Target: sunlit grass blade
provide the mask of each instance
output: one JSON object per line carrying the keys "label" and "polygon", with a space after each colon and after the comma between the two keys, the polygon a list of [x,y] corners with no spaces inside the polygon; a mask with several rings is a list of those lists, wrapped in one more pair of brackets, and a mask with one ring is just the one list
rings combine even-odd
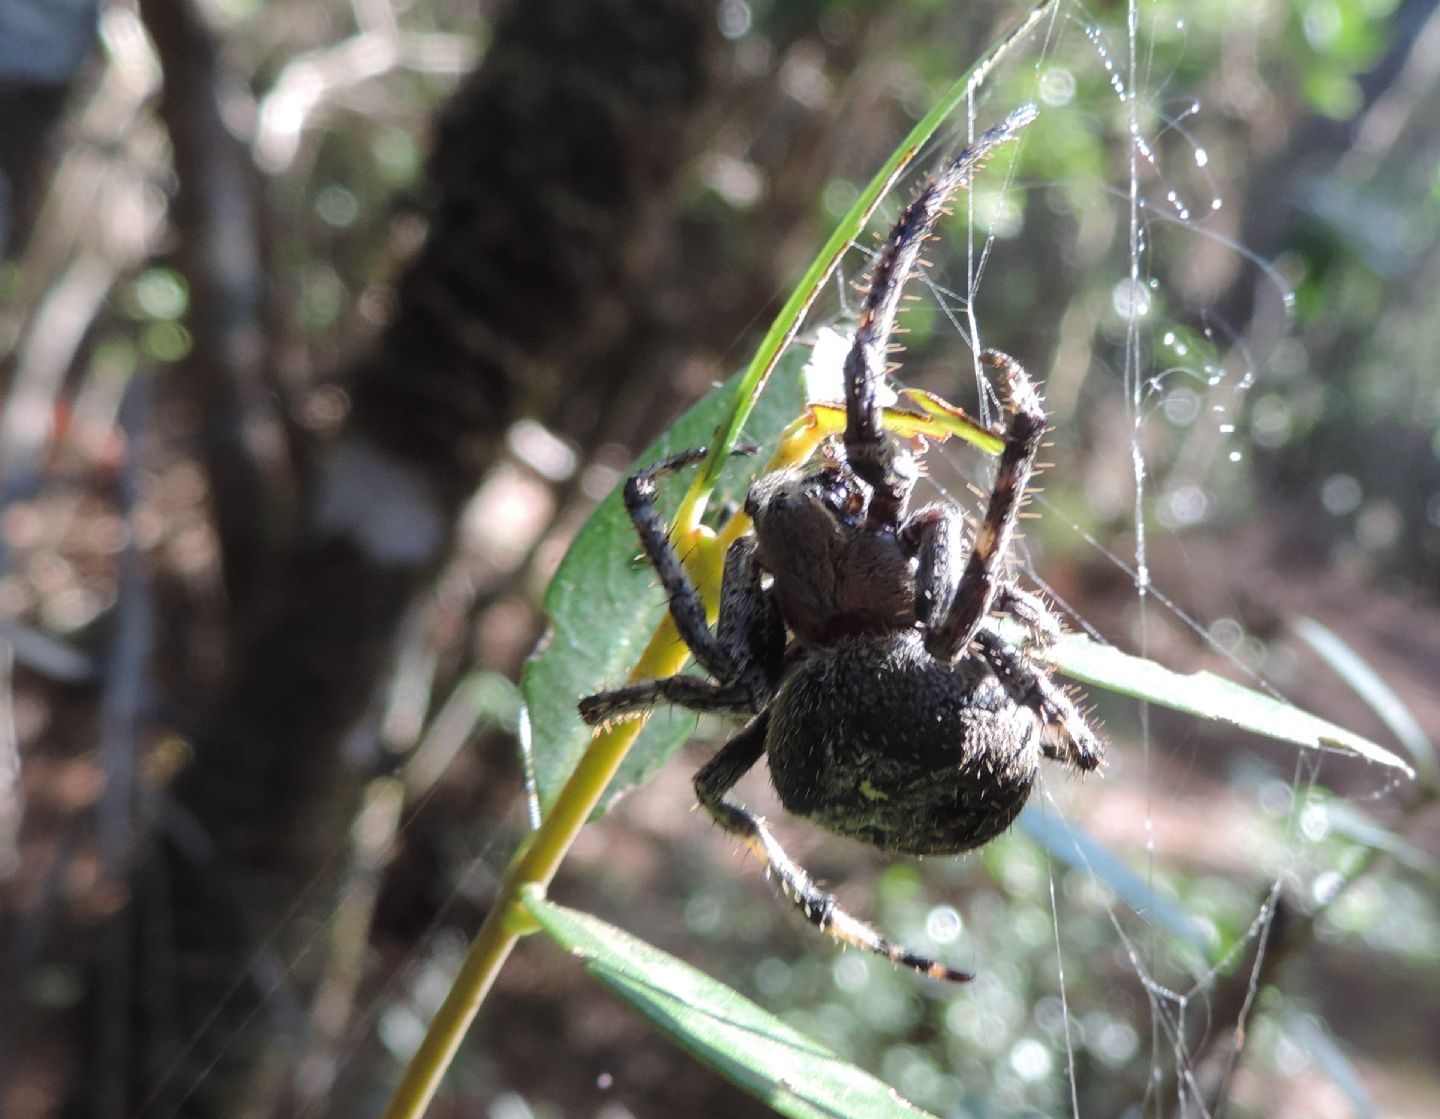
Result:
{"label": "sunlit grass blade", "polygon": [[1345,1052],[1327,1027],[1313,1016],[1292,1009],[1283,1018],[1285,1032],[1310,1058],[1313,1063],[1347,1099],[1352,1109],[1351,1113],[1361,1119],[1373,1119],[1379,1114],[1363,1078],[1352,1059]]}
{"label": "sunlit grass blade", "polygon": [[863,1116],[867,1119],[920,1119],[929,1114],[908,1103],[889,1086],[796,1031],[734,991],[675,958],[594,917],[550,903],[537,889],[523,895],[528,911],[557,943],[580,956],[587,970],[698,1059],[781,1113],[799,1119],[833,1119],[838,1116]]}
{"label": "sunlit grass blade", "polygon": [[1180,673],[1077,634],[1066,634],[1042,656],[1063,674],[1083,682],[1215,722],[1223,722],[1261,735],[1313,749],[1332,749],[1347,752],[1414,778],[1414,772],[1404,760],[1374,742],[1284,702],[1208,672]]}
{"label": "sunlit grass blade", "polygon": [[[1433,884],[1440,880],[1440,860],[1422,847],[1380,823],[1358,807],[1338,799],[1332,799],[1325,803],[1326,818],[1333,833],[1368,848],[1385,854],[1407,869],[1427,877]],[[1312,799],[1318,794],[1311,793]]]}

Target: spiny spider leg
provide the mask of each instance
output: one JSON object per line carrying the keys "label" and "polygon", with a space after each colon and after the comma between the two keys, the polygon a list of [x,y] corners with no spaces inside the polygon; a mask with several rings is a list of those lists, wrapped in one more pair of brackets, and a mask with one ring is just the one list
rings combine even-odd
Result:
{"label": "spiny spider leg", "polygon": [[[638,471],[627,480],[624,490],[624,502],[647,556],[657,572],[668,599],[669,610],[678,632],[702,668],[719,681],[729,683],[736,679],[737,666],[730,652],[724,648],[709,626],[703,601],[669,536],[668,527],[656,509],[657,479],[664,475],[700,462],[706,457],[706,449],[698,448],[671,456]],[[754,454],[754,448],[737,448],[733,454]]]}
{"label": "spiny spider leg", "polygon": [[995,605],[998,609],[1013,616],[1026,627],[1029,641],[1042,647],[1053,646],[1061,635],[1061,624],[1044,599],[1011,583],[1002,583],[997,590]]}
{"label": "spiny spider leg", "polygon": [[659,679],[645,681],[584,697],[579,704],[580,717],[589,725],[597,726],[636,712],[649,709],[663,702],[699,712],[753,713],[754,706],[750,689],[738,684],[717,684],[688,675],[677,675]]}
{"label": "spiny spider leg", "polygon": [[913,480],[896,476],[876,390],[887,369],[887,354],[903,289],[952,194],[969,184],[975,171],[996,147],[1012,139],[1035,118],[1034,106],[1025,106],[985,133],[932,176],[901,215],[875,259],[855,335],[844,366],[847,420],[844,438],[846,458],[858,476],[873,488],[871,523],[896,524]]}
{"label": "spiny spider leg", "polygon": [[969,982],[973,975],[951,968],[885,938],[868,925],[845,912],[835,896],[822,890],[804,869],[794,862],[769,830],[764,819],[724,795],[764,756],[770,717],[768,711],[757,716],[696,773],[694,783],[697,797],[716,823],[738,839],[761,860],[802,914],[824,933],[840,942],[872,952],[927,976],[957,982]]}
{"label": "spiny spider leg", "polygon": [[949,662],[969,645],[994,605],[1001,582],[1001,571],[1048,422],[1039,397],[1022,366],[1014,358],[992,349],[981,353],[981,360],[1001,372],[1000,387],[1003,403],[1009,415],[1005,441],[986,513],[975,533],[975,539],[952,601],[939,613],[925,638],[926,649],[937,659]]}
{"label": "spiny spider leg", "polygon": [[1104,745],[1066,693],[1041,672],[1017,649],[989,630],[981,629],[975,637],[975,642],[1016,702],[1031,706],[1042,718],[1044,742],[1042,749],[1046,757],[1072,765],[1082,771],[1092,771],[1104,763]]}
{"label": "spiny spider leg", "polygon": [[[585,697],[578,706],[582,717],[589,725],[598,725],[665,702],[697,711],[754,714],[769,701],[781,671],[786,641],[785,626],[772,596],[764,589],[754,536],[737,538],[727,551],[722,580],[720,611],[714,637],[706,625],[705,630],[734,668],[732,677],[714,683],[686,675],[642,682]],[[690,580],[681,567],[687,586]]]}

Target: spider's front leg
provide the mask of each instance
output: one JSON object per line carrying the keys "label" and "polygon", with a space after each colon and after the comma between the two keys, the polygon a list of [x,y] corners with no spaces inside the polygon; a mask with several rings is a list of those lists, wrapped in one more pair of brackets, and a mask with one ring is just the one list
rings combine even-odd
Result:
{"label": "spider's front leg", "polygon": [[665,702],[697,711],[755,713],[769,700],[779,676],[786,638],[784,626],[771,595],[763,587],[755,539],[741,536],[727,551],[722,580],[719,616],[715,632],[708,625],[703,599],[671,542],[665,525],[655,508],[655,480],[660,475],[701,460],[705,451],[691,451],[665,460],[635,474],[626,485],[625,502],[648,557],[659,574],[678,633],[714,682],[683,675],[642,682],[582,698],[579,710],[585,721],[594,726]]}
{"label": "spider's front leg", "polygon": [[878,251],[870,272],[869,286],[844,369],[846,416],[844,443],[847,462],[873,490],[868,520],[872,526],[897,527],[914,480],[908,456],[897,454],[885,431],[877,390],[885,374],[890,343],[905,285],[916,269],[923,248],[955,193],[969,186],[977,169],[997,147],[1010,141],[1035,118],[1035,107],[1026,105],[1012,113],[1005,121],[981,134],[974,143],[946,162],[930,177],[903,211]]}
{"label": "spider's front leg", "polygon": [[765,754],[770,718],[768,710],[758,715],[695,774],[694,784],[698,799],[718,825],[739,839],[761,860],[805,918],[827,935],[843,943],[869,951],[928,976],[966,983],[974,977],[969,973],[956,970],[884,938],[870,926],[848,914],[833,895],[821,889],[810,875],[786,853],[763,819],[744,806],[727,798],[726,794]]}
{"label": "spider's front leg", "polygon": [[[639,470],[627,480],[623,495],[625,505],[647,557],[656,571],[667,596],[669,611],[679,634],[701,666],[717,680],[727,684],[736,678],[736,665],[731,651],[724,648],[709,626],[704,602],[670,537],[668,526],[656,507],[658,478],[702,461],[708,452],[702,447],[672,456]],[[752,448],[735,452],[742,454],[754,453]]]}
{"label": "spider's front leg", "polygon": [[[901,541],[916,558],[915,597],[916,620],[928,629],[938,626],[961,583],[965,556],[964,515],[955,507],[945,503],[936,503],[917,510],[901,528]],[[1053,645],[1060,635],[1060,624],[1042,598],[1005,580],[995,588],[994,606],[1025,625],[1031,643],[1042,646]]]}
{"label": "spider's front leg", "polygon": [[1039,395],[1018,360],[989,349],[981,354],[981,359],[1000,373],[1000,392],[1008,417],[1006,438],[986,512],[977,530],[967,561],[950,602],[936,612],[926,637],[926,648],[935,658],[950,662],[974,640],[984,620],[996,604],[1002,585],[1002,570],[1039,449],[1048,426]]}

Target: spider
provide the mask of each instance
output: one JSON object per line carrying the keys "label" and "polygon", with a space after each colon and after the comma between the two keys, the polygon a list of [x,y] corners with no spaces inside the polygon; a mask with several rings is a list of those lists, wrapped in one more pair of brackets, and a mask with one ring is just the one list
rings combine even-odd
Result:
{"label": "spider", "polygon": [[[845,428],[818,460],[761,475],[749,487],[745,508],[754,526],[726,551],[716,628],[657,511],[657,488],[664,477],[704,459],[704,450],[688,451],[640,469],[625,483],[624,500],[646,554],[658,574],[679,634],[710,679],[680,674],[598,693],[580,701],[581,715],[596,726],[664,704],[748,716],[748,721],[694,777],[697,799],[715,821],[758,855],[807,919],[830,936],[931,976],[962,982],[973,978],[886,938],[847,912],[786,854],[764,819],[727,794],[763,756],[783,806],[835,833],[905,856],[952,854],[982,846],[1012,824],[1031,792],[1042,755],[1088,772],[1102,764],[1105,746],[1066,692],[1051,681],[1030,653],[1056,640],[1060,625],[1042,601],[1005,577],[1004,562],[1047,422],[1039,396],[1018,360],[989,349],[979,356],[996,377],[1005,416],[1004,445],[987,508],[969,544],[961,510],[943,501],[907,511],[920,466],[912,447],[886,431],[877,393],[903,288],[951,195],[966,186],[982,159],[1033,118],[1033,109],[1017,113],[950,160],[927,181],[877,252],[853,342],[844,364]],[[1018,646],[1002,638],[987,621],[997,610],[1019,622],[1026,636]]]}

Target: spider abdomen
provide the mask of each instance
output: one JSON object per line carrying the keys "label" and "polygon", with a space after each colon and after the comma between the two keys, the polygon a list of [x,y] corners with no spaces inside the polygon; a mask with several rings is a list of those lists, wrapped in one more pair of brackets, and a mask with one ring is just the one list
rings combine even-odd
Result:
{"label": "spider abdomen", "polygon": [[805,649],[788,671],[772,708],[766,748],[772,780],[786,808],[831,830],[890,851],[914,855],[955,853],[980,846],[1007,828],[1024,805],[1034,783],[1041,751],[1041,725],[1033,710],[1016,703],[982,658],[966,656],[948,665],[928,655],[919,630],[907,629],[880,636],[859,636]]}

